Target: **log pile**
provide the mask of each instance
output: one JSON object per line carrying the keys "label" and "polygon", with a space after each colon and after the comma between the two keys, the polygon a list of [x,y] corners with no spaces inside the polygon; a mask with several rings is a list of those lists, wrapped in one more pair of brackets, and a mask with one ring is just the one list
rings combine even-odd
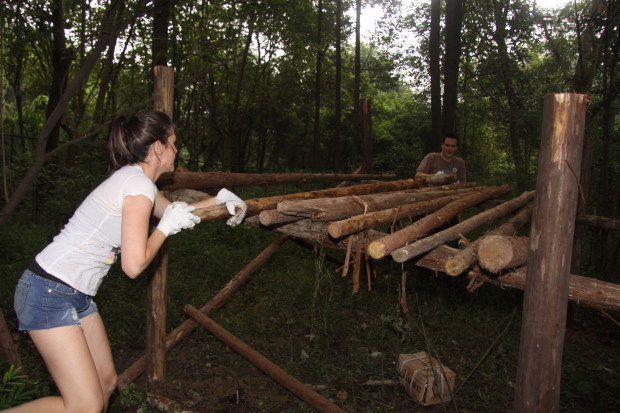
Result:
{"label": "log pile", "polygon": [[[449,176],[420,179],[335,187],[331,189],[247,200],[248,212],[245,223],[291,237],[304,247],[317,252],[317,246],[346,250],[344,266],[337,257],[329,256],[331,260],[340,264],[343,276],[353,275],[355,292],[359,291],[364,276],[370,291],[374,272],[371,258],[380,259],[391,255],[395,261],[402,262],[417,259],[416,265],[428,266],[428,261],[436,252],[426,256],[431,251],[444,251],[443,243],[459,239],[467,245],[462,249],[453,251],[443,260],[441,270],[453,276],[464,273],[475,280],[469,286],[474,289],[485,283],[500,283],[505,287],[521,288],[515,273],[524,279],[529,247],[529,238],[515,236],[518,230],[529,224],[532,214],[531,205],[535,192],[526,192],[509,201],[501,200],[513,191],[507,184],[497,187],[478,187],[475,183],[443,185],[444,182],[454,182],[454,178]],[[225,218],[229,215],[223,206],[201,209],[195,212],[203,220]],[[201,192],[185,189],[172,192],[172,199],[194,202],[209,196]],[[444,230],[442,226],[472,206],[487,210]],[[475,228],[492,223],[501,224],[477,240],[470,242],[464,237]],[[579,217],[578,222],[611,227],[610,220]],[[596,306],[596,294],[592,294],[588,305]],[[601,298],[601,308],[616,307],[609,304]],[[614,295],[617,290],[607,288],[608,295]],[[577,301],[584,301],[578,294]]]}

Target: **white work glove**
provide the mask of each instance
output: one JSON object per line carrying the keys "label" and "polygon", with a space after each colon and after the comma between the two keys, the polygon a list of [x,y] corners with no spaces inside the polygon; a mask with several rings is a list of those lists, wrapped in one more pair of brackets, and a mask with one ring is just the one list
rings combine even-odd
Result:
{"label": "white work glove", "polygon": [[442,170],[438,171],[437,171],[435,175],[443,175],[445,172]]}
{"label": "white work glove", "polygon": [[237,196],[235,194],[224,188],[222,188],[216,196],[216,205],[220,205],[225,204],[227,208],[229,213],[232,217],[227,220],[227,224],[233,227],[241,223],[247,211],[247,205]]}
{"label": "white work glove", "polygon": [[181,231],[182,229],[193,228],[195,224],[201,222],[200,218],[192,213],[196,208],[194,206],[190,206],[184,202],[173,202],[172,204],[168,205],[157,227],[161,231],[167,236],[175,234]]}

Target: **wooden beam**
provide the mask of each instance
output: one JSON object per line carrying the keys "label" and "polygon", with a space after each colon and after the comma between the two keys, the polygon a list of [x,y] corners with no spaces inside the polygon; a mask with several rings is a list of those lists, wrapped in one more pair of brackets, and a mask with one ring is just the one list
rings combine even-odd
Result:
{"label": "wooden beam", "polygon": [[533,208],[530,250],[528,262],[528,274],[524,298],[524,307],[515,398],[513,408],[515,413],[529,413],[556,412],[560,410],[560,389],[563,346],[566,326],[567,302],[574,230],[579,191],[578,177],[580,173],[586,109],[588,100],[586,95],[568,94],[550,94],[545,97],[542,134],[535,202]]}
{"label": "wooden beam", "polygon": [[[581,276],[571,275],[567,298],[574,303],[598,309],[620,311],[620,289],[619,285]],[[492,284],[503,289],[510,288],[525,289],[528,272],[528,267],[522,267],[500,276],[490,276],[482,272],[476,265],[466,274],[467,278],[480,282]],[[446,263],[460,251],[445,245],[441,245],[416,262],[416,265],[436,271],[445,272]]]}
{"label": "wooden beam", "polygon": [[[423,179],[409,179],[407,180],[395,181],[372,184],[366,184],[340,188],[333,188],[324,190],[307,192],[278,196],[246,200],[245,202],[248,207],[246,217],[257,215],[262,211],[276,209],[279,202],[295,200],[323,198],[330,198],[355,195],[364,195],[382,192],[400,191],[408,189],[420,188],[426,185]],[[195,210],[194,214],[200,217],[202,221],[207,221],[231,217],[228,213],[227,208],[223,205],[219,205]]]}
{"label": "wooden beam", "polygon": [[589,215],[577,215],[577,223],[580,224],[607,229],[620,230],[620,220],[604,217]]}
{"label": "wooden beam", "polygon": [[[236,291],[245,281],[250,275],[272,256],[289,237],[285,235],[282,235],[277,238],[260,254],[253,260],[230,281],[216,296],[203,307],[199,310],[204,314],[209,315],[214,311],[223,306],[228,299],[233,296]],[[171,349],[194,330],[199,325],[191,319],[184,322],[166,337],[166,352]],[[119,390],[134,381],[145,369],[146,361],[146,357],[142,357],[118,377],[117,387]]]}
{"label": "wooden beam", "polygon": [[370,244],[368,249],[371,256],[376,259],[382,258],[400,248],[401,254],[409,254],[409,258],[403,259],[402,262],[413,257],[404,246],[414,241],[423,237],[435,229],[439,227],[466,209],[476,205],[488,199],[497,198],[507,195],[512,191],[509,185],[505,184],[500,187],[490,187],[455,201],[409,226],[403,229]]}
{"label": "wooden beam", "polygon": [[375,180],[388,180],[397,178],[396,174],[354,174],[334,173],[330,174],[298,173],[256,174],[221,172],[169,172],[161,175],[156,184],[161,190],[172,190],[185,188],[196,189],[223,188],[284,185],[329,182]]}
{"label": "wooden beam", "polygon": [[311,405],[321,412],[336,413],[348,413],[292,376],[229,332],[220,326],[211,319],[190,305],[186,305],[184,308],[187,314],[195,320],[210,332],[221,340],[228,346],[296,395],[297,396]]}

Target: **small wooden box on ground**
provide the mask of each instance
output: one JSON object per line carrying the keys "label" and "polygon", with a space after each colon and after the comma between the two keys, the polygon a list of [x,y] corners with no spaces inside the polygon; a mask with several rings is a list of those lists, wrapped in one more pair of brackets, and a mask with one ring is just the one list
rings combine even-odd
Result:
{"label": "small wooden box on ground", "polygon": [[454,388],[456,374],[449,368],[440,364],[436,359],[432,358],[425,352],[420,352],[413,354],[403,354],[399,355],[397,365],[400,381],[409,394],[423,405],[429,405],[450,401],[452,392]]}

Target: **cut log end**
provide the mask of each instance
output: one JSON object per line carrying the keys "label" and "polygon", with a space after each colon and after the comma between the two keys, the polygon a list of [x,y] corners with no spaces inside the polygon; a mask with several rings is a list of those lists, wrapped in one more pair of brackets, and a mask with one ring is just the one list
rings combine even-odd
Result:
{"label": "cut log end", "polygon": [[387,254],[386,246],[379,242],[372,242],[368,247],[368,253],[375,259],[379,259],[384,258]]}
{"label": "cut log end", "polygon": [[453,258],[446,262],[445,268],[447,273],[452,276],[457,276],[464,272],[470,265],[463,257],[458,254],[453,257]]}
{"label": "cut log end", "polygon": [[528,239],[524,238],[494,235],[489,235],[481,240],[478,250],[478,258],[481,266],[492,272],[496,273],[505,269],[512,268],[525,264],[527,260],[527,249]]}
{"label": "cut log end", "polygon": [[404,249],[398,249],[393,252],[392,251],[392,256],[395,261],[401,263],[406,261],[414,257],[413,255],[410,255],[408,251]]}

